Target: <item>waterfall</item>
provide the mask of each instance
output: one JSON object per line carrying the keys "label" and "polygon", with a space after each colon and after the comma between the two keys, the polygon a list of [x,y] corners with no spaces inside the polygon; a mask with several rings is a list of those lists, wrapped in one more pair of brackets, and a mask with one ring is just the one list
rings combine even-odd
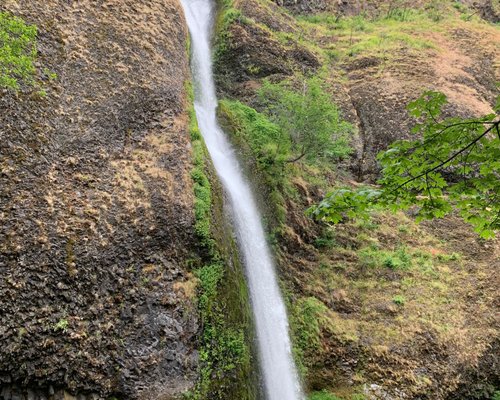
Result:
{"label": "waterfall", "polygon": [[303,400],[303,396],[292,355],[286,310],[278,285],[272,257],[266,239],[259,211],[249,184],[245,178],[232,147],[219,126],[216,117],[217,101],[212,69],[211,50],[211,40],[215,10],[215,6],[212,0],[181,0],[185,13],[191,36],[191,64],[195,90],[195,109],[199,127],[206,144],[215,168],[229,199],[234,221],[234,227],[245,266],[255,323],[261,373],[267,400]]}

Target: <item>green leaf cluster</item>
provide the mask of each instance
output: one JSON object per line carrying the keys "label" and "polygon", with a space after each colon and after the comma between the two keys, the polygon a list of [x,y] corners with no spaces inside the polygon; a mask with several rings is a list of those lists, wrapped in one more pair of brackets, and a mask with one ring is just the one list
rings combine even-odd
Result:
{"label": "green leaf cluster", "polygon": [[442,117],[442,109],[448,103],[445,94],[429,91],[407,106],[411,116],[415,117],[418,122],[412,130],[415,139],[395,141],[388,149],[377,156],[382,169],[379,181],[380,188],[358,189],[342,188],[329,193],[320,204],[308,211],[316,217],[336,224],[346,217],[351,218],[366,215],[371,206],[378,205],[395,210],[406,210],[412,207],[416,207],[417,220],[440,218],[455,210],[484,238],[491,238],[500,227],[500,129],[499,108],[497,103],[496,112],[477,118]]}
{"label": "green leaf cluster", "polygon": [[36,45],[37,28],[33,25],[28,25],[21,19],[5,12],[0,12],[0,87],[17,90],[20,88],[20,84],[23,83],[30,85],[34,84],[34,76],[36,71],[34,64],[37,52]]}
{"label": "green leaf cluster", "polygon": [[366,187],[357,190],[353,190],[349,188],[339,188],[327,194],[323,201],[319,205],[311,207],[306,211],[309,215],[321,220],[335,224],[344,220],[344,218],[362,218],[367,219],[369,210],[373,207],[373,202],[380,198],[382,191],[376,188]]}

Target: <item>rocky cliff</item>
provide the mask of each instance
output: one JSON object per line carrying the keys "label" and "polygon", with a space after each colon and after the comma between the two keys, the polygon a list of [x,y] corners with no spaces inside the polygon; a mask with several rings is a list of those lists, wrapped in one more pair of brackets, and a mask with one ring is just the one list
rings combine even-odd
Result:
{"label": "rocky cliff", "polygon": [[191,172],[192,160],[187,126],[185,84],[188,79],[187,32],[178,1],[122,1],[4,1],[0,5],[0,10],[9,11],[38,26],[38,71],[47,95],[27,89],[17,94],[5,91],[0,94],[0,381],[4,383],[2,398],[20,398],[22,392],[46,396],[64,388],[74,394],[152,399],[177,394],[194,385],[197,367],[196,338],[199,329],[192,282],[185,262],[196,249]]}

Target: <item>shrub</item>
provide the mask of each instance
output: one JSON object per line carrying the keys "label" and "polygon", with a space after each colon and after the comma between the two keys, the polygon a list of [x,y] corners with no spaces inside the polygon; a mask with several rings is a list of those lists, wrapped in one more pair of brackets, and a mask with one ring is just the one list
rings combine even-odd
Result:
{"label": "shrub", "polygon": [[290,143],[291,157],[286,161],[294,162],[303,158],[311,163],[324,158],[335,159],[343,158],[350,154],[351,150],[348,143],[348,138],[353,129],[349,123],[341,120],[339,111],[337,107],[323,88],[318,78],[310,78],[302,82],[301,87],[298,91],[288,82],[275,84],[265,81],[259,92],[259,97],[266,113],[271,121],[275,123],[286,136]]}

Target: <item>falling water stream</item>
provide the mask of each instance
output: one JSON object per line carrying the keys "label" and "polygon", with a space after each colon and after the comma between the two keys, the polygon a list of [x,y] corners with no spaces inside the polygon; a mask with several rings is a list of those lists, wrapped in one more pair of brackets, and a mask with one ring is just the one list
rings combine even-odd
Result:
{"label": "falling water stream", "polygon": [[303,396],[297,372],[292,357],[286,310],[278,285],[271,254],[266,239],[259,211],[249,184],[243,174],[233,149],[218,124],[216,117],[217,100],[212,70],[211,49],[211,41],[215,9],[214,0],[181,0],[185,13],[191,36],[191,64],[195,89],[195,109],[198,123],[216,170],[230,201],[239,245],[244,261],[255,322],[261,373],[267,400],[303,400]]}

